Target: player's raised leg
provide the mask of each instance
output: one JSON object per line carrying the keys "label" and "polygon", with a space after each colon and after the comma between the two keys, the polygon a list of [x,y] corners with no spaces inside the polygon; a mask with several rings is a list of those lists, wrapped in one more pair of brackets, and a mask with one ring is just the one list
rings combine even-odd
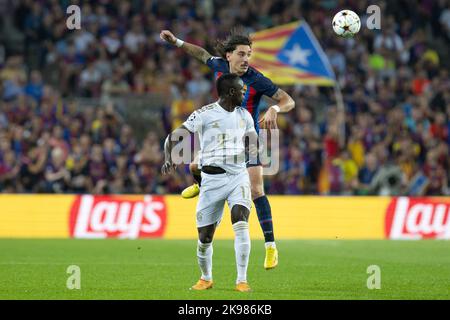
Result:
{"label": "player's raised leg", "polygon": [[[201,179],[202,181],[201,175],[201,171],[198,164],[199,160],[198,159],[198,151],[194,151],[195,156],[192,162],[189,166],[189,169],[196,183],[186,188],[182,191],[182,197],[186,199],[188,199],[196,197],[200,193]],[[196,134],[194,137],[196,140],[198,137]],[[195,141],[194,144],[195,146]]]}
{"label": "player's raised leg", "polygon": [[200,193],[201,179],[201,172],[196,161],[193,161],[189,166],[190,171],[193,176],[194,180],[198,183],[196,183],[186,188],[182,191],[182,197],[186,199],[194,198],[195,197]]}
{"label": "player's raised leg", "polygon": [[266,252],[264,264],[264,268],[267,270],[275,268],[278,264],[278,251],[275,244],[273,224],[270,204],[264,192],[262,169],[262,166],[253,166],[248,168],[248,172],[250,177],[252,198],[255,205],[256,210],[259,222],[264,235]]}

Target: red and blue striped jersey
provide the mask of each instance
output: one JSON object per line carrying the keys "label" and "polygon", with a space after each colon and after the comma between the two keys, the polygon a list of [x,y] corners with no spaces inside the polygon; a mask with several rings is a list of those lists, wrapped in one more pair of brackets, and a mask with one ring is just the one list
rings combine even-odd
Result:
{"label": "red and blue striped jersey", "polygon": [[[259,114],[259,104],[262,96],[265,95],[271,97],[277,92],[278,88],[272,81],[254,68],[250,66],[245,74],[240,77],[244,83],[246,91],[243,102],[241,106],[247,109],[253,118],[256,131],[259,132],[259,126],[258,122]],[[226,74],[230,73],[229,68],[229,63],[224,59],[220,57],[212,57],[205,62],[209,68],[214,72],[215,79],[219,78],[222,74]]]}

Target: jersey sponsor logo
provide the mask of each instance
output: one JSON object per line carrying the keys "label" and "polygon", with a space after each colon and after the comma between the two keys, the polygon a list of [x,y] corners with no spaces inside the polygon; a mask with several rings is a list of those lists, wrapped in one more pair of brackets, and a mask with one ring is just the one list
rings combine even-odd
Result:
{"label": "jersey sponsor logo", "polygon": [[77,196],[71,208],[69,222],[70,236],[76,238],[122,238],[126,239],[147,238],[161,237],[165,230],[167,210],[163,196],[145,196],[140,200],[134,200],[117,197],[84,195]]}
{"label": "jersey sponsor logo", "polygon": [[424,198],[417,198],[399,197],[392,200],[387,209],[385,220],[385,234],[387,238],[394,239],[450,239],[450,199],[440,200]]}

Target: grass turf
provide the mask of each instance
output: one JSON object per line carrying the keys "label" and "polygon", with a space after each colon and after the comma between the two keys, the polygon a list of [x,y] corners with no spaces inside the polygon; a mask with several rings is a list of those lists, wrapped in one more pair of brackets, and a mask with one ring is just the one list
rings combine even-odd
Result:
{"label": "grass turf", "polygon": [[[248,279],[253,291],[247,294],[233,291],[236,274],[233,241],[214,241],[213,271],[215,284],[213,289],[202,292],[194,292],[187,289],[199,279],[199,272],[196,260],[196,240],[22,240],[2,239],[0,243],[0,299],[202,299],[262,299],[266,300],[317,299],[450,299],[450,243],[445,241],[309,241],[286,240],[277,242],[280,253],[280,264],[276,269],[268,271],[263,269],[264,250],[263,241],[253,241],[248,274]],[[65,287],[69,274],[65,272],[70,265],[78,265],[81,269],[81,290],[70,290]],[[369,275],[367,269],[369,265],[378,265],[381,269],[381,289],[369,290],[366,285]]]}

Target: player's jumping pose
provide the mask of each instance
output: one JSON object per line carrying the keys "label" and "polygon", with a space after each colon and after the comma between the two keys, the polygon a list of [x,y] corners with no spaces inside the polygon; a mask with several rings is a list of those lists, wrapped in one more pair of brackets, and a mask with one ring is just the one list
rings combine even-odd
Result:
{"label": "player's jumping pose", "polygon": [[[178,39],[168,30],[163,30],[160,34],[161,39],[182,48],[189,54],[204,63],[214,71],[216,79],[223,74],[233,73],[239,75],[245,85],[246,92],[241,106],[246,108],[252,116],[257,133],[259,129],[259,105],[261,97],[265,95],[273,99],[278,103],[269,108],[260,122],[264,122],[265,128],[272,129],[276,127],[277,112],[287,112],[295,107],[295,102],[286,92],[279,88],[269,79],[248,64],[252,51],[251,47],[252,43],[249,36],[239,31],[232,31],[229,37],[224,42],[219,42],[216,48],[221,57],[213,56],[203,48]],[[262,166],[259,162],[247,165],[251,183],[251,193],[261,227],[264,233],[266,252],[264,267],[268,269],[276,268],[278,261],[278,252],[275,245],[271,208],[268,200],[264,192]],[[184,198],[191,198],[197,196],[199,192],[199,185],[195,184],[184,190],[182,194]],[[197,182],[201,184],[201,176],[196,162],[189,165],[192,173]]]}

